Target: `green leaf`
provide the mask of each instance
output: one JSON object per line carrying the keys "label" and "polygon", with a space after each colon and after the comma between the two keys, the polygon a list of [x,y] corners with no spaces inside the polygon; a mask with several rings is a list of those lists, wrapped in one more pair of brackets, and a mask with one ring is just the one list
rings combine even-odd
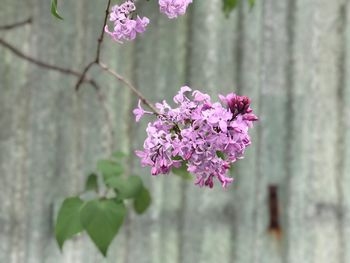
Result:
{"label": "green leaf", "polygon": [[183,158],[179,156],[175,156],[171,158],[173,159],[171,160],[175,160],[179,161],[179,160],[183,161]]}
{"label": "green leaf", "polygon": [[225,154],[224,153],[220,151],[216,151],[216,155],[220,158],[224,160],[226,159],[225,156]]}
{"label": "green leaf", "polygon": [[57,18],[61,20],[63,20],[63,18],[58,14],[57,7],[57,0],[52,0],[51,3],[51,14]]}
{"label": "green leaf", "polygon": [[150,205],[151,203],[151,197],[149,191],[144,187],[143,187],[138,196],[135,198],[133,203],[134,209],[138,214],[141,214],[145,212]]}
{"label": "green leaf", "polygon": [[143,186],[141,178],[138,176],[130,176],[126,178],[118,177],[112,177],[108,178],[105,182],[107,186],[114,188],[117,192],[118,196],[118,198],[122,199],[135,198],[139,193],[142,190]]}
{"label": "green leaf", "polygon": [[81,210],[81,223],[94,243],[103,255],[106,256],[108,248],[110,244],[116,235],[118,231],[124,220],[126,212],[126,208],[122,202],[117,202],[113,200],[109,199],[103,199],[101,200],[93,200],[88,202]]}
{"label": "green leaf", "polygon": [[56,223],[55,229],[55,233],[56,239],[61,250],[66,239],[68,239],[72,237],[79,232],[83,231],[83,228],[80,222],[80,210],[84,203],[79,197],[72,197],[64,200],[64,201],[59,211]]}
{"label": "green leaf", "polygon": [[97,175],[95,174],[90,174],[87,179],[85,187],[86,192],[87,191],[93,191],[98,192],[98,186]]}
{"label": "green leaf", "polygon": [[[223,0],[223,10],[226,16],[228,16],[232,10],[236,8],[240,0]],[[249,6],[252,8],[255,4],[255,0],[248,0]]]}
{"label": "green leaf", "polygon": [[237,6],[238,2],[238,0],[223,0],[223,9],[224,13],[228,16],[231,11]]}
{"label": "green leaf", "polygon": [[176,175],[177,175],[186,180],[192,180],[192,178],[191,174],[187,171],[187,167],[186,162],[183,162],[181,167],[177,168],[172,168],[172,172]]}
{"label": "green leaf", "polygon": [[102,173],[103,176],[105,180],[109,178],[110,177],[120,176],[123,172],[123,168],[122,168],[121,164],[118,163],[110,160],[99,160],[97,164],[97,170]]}

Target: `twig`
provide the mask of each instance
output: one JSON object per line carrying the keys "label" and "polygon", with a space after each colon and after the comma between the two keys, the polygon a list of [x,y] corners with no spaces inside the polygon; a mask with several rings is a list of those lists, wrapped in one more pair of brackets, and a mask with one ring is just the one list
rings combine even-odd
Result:
{"label": "twig", "polygon": [[[122,76],[111,69],[103,63],[100,62],[101,49],[104,37],[104,29],[106,25],[109,12],[109,9],[111,4],[111,0],[108,0],[102,29],[99,37],[97,41],[97,46],[95,59],[87,65],[81,73],[75,70],[54,65],[47,63],[27,55],[22,52],[9,43],[4,40],[5,39],[0,38],[0,45],[8,49],[13,53],[19,57],[27,61],[40,67],[45,69],[55,71],[64,74],[74,76],[78,78],[77,84],[75,86],[75,90],[78,90],[82,83],[86,82],[93,86],[96,91],[97,97],[103,109],[106,120],[112,139],[114,138],[113,128],[109,112],[104,102],[104,98],[100,91],[100,88],[95,80],[87,77],[87,73],[93,65],[97,65],[114,77],[119,81],[123,82],[142,102],[142,103],[149,107],[156,115],[161,115],[158,111],[153,105],[153,104],[146,99],[129,81]],[[25,21],[10,25],[0,26],[0,29],[12,29],[32,22],[31,17]]]}
{"label": "twig", "polygon": [[[29,56],[25,54],[1,38],[0,39],[0,45],[8,49],[13,53],[19,57],[25,60],[42,68],[62,73],[62,74],[71,75],[76,77],[80,77],[80,73],[77,71],[67,68],[65,68],[47,63],[39,60],[35,58]],[[99,89],[98,85],[97,84],[94,80],[89,78],[85,76],[83,80],[81,81],[89,83],[94,87]]]}
{"label": "twig", "polygon": [[[58,72],[62,74],[69,75],[76,77],[81,77],[81,74],[77,71],[70,69],[61,67],[44,62],[37,59],[29,56],[25,54],[4,40],[0,38],[0,45],[8,49],[13,53],[20,58],[25,60],[39,67],[49,70]],[[115,148],[114,147],[113,141],[114,133],[110,115],[108,110],[105,104],[104,98],[101,92],[101,88],[94,79],[90,79],[86,75],[82,81],[88,83],[95,89],[97,96],[98,100],[103,110],[111,138],[111,149]]]}
{"label": "twig", "polygon": [[80,77],[77,82],[75,86],[75,90],[78,91],[82,83],[85,76],[93,65],[98,64],[100,59],[101,48],[104,36],[104,32],[107,21],[109,10],[111,4],[111,0],[108,0],[107,6],[106,8],[104,20],[101,32],[99,37],[97,41],[97,46],[95,59],[88,64],[87,65],[82,72]]}
{"label": "twig", "polygon": [[107,25],[107,20],[109,12],[109,9],[111,4],[111,0],[108,0],[107,7],[106,6],[104,21],[103,26],[101,31],[100,36],[98,39],[98,43],[96,53],[96,57],[95,61],[98,65],[100,59],[100,55],[102,43],[104,38],[105,29],[106,23]]}
{"label": "twig", "polygon": [[160,115],[160,114],[157,109],[153,106],[153,104],[146,99],[131,83],[122,76],[115,72],[103,63],[99,61],[98,65],[104,70],[114,77],[119,81],[123,82],[141,101],[153,111],[156,115]]}
{"label": "twig", "polygon": [[85,77],[90,68],[96,63],[94,62],[92,62],[90,63],[86,66],[81,74],[79,72],[78,75],[79,78],[75,86],[75,90],[78,91],[81,85],[82,84]]}
{"label": "twig", "polygon": [[0,30],[11,30],[16,28],[19,27],[23,26],[27,24],[31,24],[32,23],[32,19],[31,17],[23,21],[14,23],[13,24],[5,25],[0,26]]}
{"label": "twig", "polygon": [[[0,38],[0,45],[8,49],[13,53],[19,57],[32,63],[40,67],[59,72],[64,74],[71,75],[76,77],[80,77],[80,73],[77,71],[70,69],[61,67],[44,62],[37,59],[29,56],[25,54],[21,51],[16,48],[12,45],[4,40],[5,39]],[[83,81],[91,83],[92,79],[84,78]]]}

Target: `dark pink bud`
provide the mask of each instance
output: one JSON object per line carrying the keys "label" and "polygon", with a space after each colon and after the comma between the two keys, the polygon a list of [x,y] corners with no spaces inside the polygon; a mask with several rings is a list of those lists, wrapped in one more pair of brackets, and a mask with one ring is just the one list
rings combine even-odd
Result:
{"label": "dark pink bud", "polygon": [[214,176],[210,175],[205,182],[205,185],[211,187],[209,188],[213,188],[214,184],[213,181],[213,177]]}
{"label": "dark pink bud", "polygon": [[250,105],[251,101],[248,97],[244,96],[238,96],[232,93],[230,94],[229,94],[222,100],[225,102],[232,113],[234,119],[238,114],[242,114],[249,113],[253,110],[250,109]]}
{"label": "dark pink bud", "polygon": [[158,169],[156,167],[152,167],[151,170],[151,174],[154,176],[158,175],[159,173]]}
{"label": "dark pink bud", "polygon": [[191,151],[187,152],[185,156],[185,160],[189,160],[191,157],[193,153],[194,152]]}
{"label": "dark pink bud", "polygon": [[241,111],[243,110],[245,106],[243,102],[239,102],[238,105],[238,110]]}
{"label": "dark pink bud", "polygon": [[225,168],[226,170],[230,168],[230,165],[227,163],[226,162],[223,166],[224,170]]}
{"label": "dark pink bud", "polygon": [[248,114],[243,117],[244,120],[252,121],[256,121],[259,119],[253,114]]}
{"label": "dark pink bud", "polygon": [[211,104],[207,103],[206,102],[203,106],[203,110],[206,110],[211,108],[212,107]]}

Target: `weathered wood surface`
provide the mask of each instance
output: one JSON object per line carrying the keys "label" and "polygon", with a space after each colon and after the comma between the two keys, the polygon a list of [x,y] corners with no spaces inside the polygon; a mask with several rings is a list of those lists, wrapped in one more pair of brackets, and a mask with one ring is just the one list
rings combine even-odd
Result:
{"label": "weathered wood surface", "polygon": [[[109,112],[113,121],[114,137],[109,133],[102,109],[92,88],[85,84],[77,94],[72,90],[76,79],[40,69],[16,57],[0,46],[0,262],[13,263],[63,262],[68,263],[121,262],[130,263],[223,262],[250,263],[254,262],[323,263],[350,263],[350,26],[350,4],[345,0],[308,0],[258,1],[252,10],[244,3],[226,19],[221,12],[221,0],[195,0],[187,16],[170,21],[157,12],[156,1],[141,1],[140,8],[143,14],[150,17],[152,23],[145,35],[133,44],[118,45],[106,39],[103,51],[103,60],[130,79],[153,101],[171,98],[182,84],[186,84],[214,95],[232,90],[251,97],[254,108],[261,120],[252,133],[253,144],[235,170],[236,183],[227,192],[217,187],[213,190],[200,189],[175,177],[150,177],[135,158],[130,160],[130,173],[142,174],[153,195],[153,204],[148,213],[140,217],[130,213],[126,225],[114,241],[105,260],[99,255],[89,239],[82,235],[66,243],[61,254],[53,237],[54,214],[63,197],[80,191],[87,173],[93,169],[97,159],[107,157],[112,150],[119,149],[130,152],[140,147],[145,135],[145,122],[136,126],[130,112],[137,102],[122,85],[98,70],[92,71],[102,84]],[[34,18],[33,25],[7,32],[0,31],[1,36],[25,52],[48,62],[79,69],[93,57],[105,5],[104,1],[83,0],[63,1],[60,8],[65,20],[61,23],[49,15],[49,1],[29,0],[1,0],[0,24],[8,24],[29,16]],[[267,200],[268,188],[271,183],[278,186],[281,223],[281,236],[268,232],[269,216]]]}

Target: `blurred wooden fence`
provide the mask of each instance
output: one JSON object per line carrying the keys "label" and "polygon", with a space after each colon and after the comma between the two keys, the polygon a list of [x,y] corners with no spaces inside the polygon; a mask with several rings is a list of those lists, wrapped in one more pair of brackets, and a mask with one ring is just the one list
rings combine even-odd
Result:
{"label": "blurred wooden fence", "polygon": [[[107,259],[103,259],[88,239],[82,236],[66,243],[61,254],[53,237],[54,214],[63,197],[79,192],[82,188],[86,174],[94,168],[97,159],[106,158],[112,150],[119,149],[129,152],[140,147],[145,136],[145,122],[136,126],[130,112],[137,103],[125,87],[97,69],[93,73],[103,85],[103,91],[113,123],[114,134],[112,138],[104,117],[104,113],[93,89],[85,84],[77,94],[73,89],[76,79],[38,68],[18,58],[0,46],[0,263],[36,263],[45,262],[84,263],[107,262],[144,263],[202,262],[273,263],[345,263],[350,261],[350,70],[348,63],[350,54],[350,4],[345,0],[258,0],[253,10],[245,2],[226,19],[221,12],[221,0],[195,0],[187,16],[171,21],[157,12],[156,1],[139,1],[142,14],[150,17],[151,24],[144,36],[133,44],[118,45],[106,38],[103,51],[103,61],[130,79],[153,101],[171,98],[183,83],[214,95],[231,91],[250,96],[261,121],[253,131],[253,144],[235,170],[236,183],[226,192],[218,186],[213,190],[201,189],[172,176],[150,177],[147,169],[141,169],[137,158],[130,159],[130,171],[142,175],[153,194],[153,204],[148,213],[142,216],[131,214],[126,225],[112,244]],[[59,8],[65,20],[57,21],[49,15],[49,1],[35,0],[1,0],[0,24],[7,24],[32,16],[35,21],[32,25],[10,31],[0,31],[0,35],[28,54],[54,64],[80,69],[93,58],[106,1],[87,0],[63,1]],[[278,186],[281,234],[268,231],[270,220],[268,191],[270,185]]]}

